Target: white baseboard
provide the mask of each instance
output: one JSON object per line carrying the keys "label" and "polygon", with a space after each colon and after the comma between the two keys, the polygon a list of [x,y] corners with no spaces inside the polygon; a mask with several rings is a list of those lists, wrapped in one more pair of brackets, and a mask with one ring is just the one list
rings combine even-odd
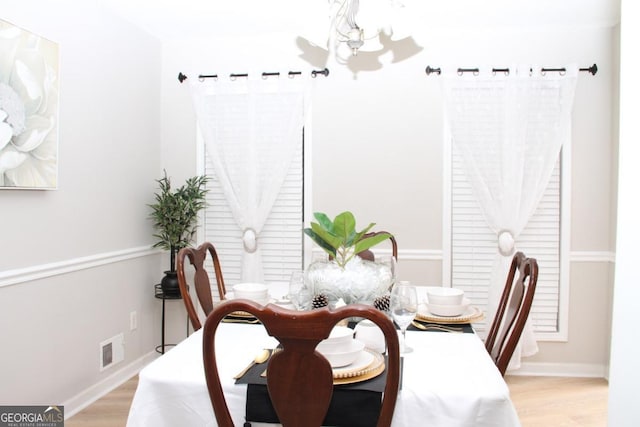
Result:
{"label": "white baseboard", "polygon": [[130,363],[103,380],[93,385],[70,399],[64,403],[64,408],[65,420],[73,416],[127,381],[136,374],[149,363],[159,356],[154,350]]}
{"label": "white baseboard", "polygon": [[608,378],[608,367],[600,364],[562,363],[550,363],[522,362],[520,368],[516,370],[508,370],[506,375],[523,376],[548,376],[577,377]]}

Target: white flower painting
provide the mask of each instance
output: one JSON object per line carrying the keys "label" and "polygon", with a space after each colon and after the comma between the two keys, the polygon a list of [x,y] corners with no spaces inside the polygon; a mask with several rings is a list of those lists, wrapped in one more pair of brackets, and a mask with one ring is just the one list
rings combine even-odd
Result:
{"label": "white flower painting", "polygon": [[59,49],[57,44],[0,19],[0,189],[57,189],[58,155],[58,107]]}

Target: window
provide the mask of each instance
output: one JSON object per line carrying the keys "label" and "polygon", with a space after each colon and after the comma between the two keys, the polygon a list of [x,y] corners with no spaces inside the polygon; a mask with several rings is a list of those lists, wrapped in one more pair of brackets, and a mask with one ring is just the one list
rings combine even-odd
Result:
{"label": "window", "polygon": [[[283,185],[268,219],[259,237],[263,258],[263,265],[266,282],[288,281],[292,270],[301,269],[303,264],[303,238],[302,227],[303,223],[305,174],[304,159],[304,130],[299,145]],[[202,162],[204,173],[209,177],[207,199],[208,206],[204,212],[202,240],[213,242],[220,259],[225,281],[228,287],[241,281],[241,264],[242,250],[241,233],[232,215],[214,171],[206,157],[206,149],[204,143],[200,137],[200,149],[204,153]]]}
{"label": "window", "polygon": [[[568,165],[561,154],[546,191],[531,220],[516,241],[516,247],[528,256],[536,258],[540,267],[535,299],[530,317],[537,339],[556,340],[566,339],[566,328],[568,269],[568,258],[565,246],[568,227],[561,227],[568,216],[568,200],[564,200],[568,193],[564,177],[567,175]],[[444,253],[450,252],[449,264],[443,271],[450,271],[449,279],[451,286],[463,289],[474,305],[486,311],[488,299],[488,288],[497,243],[496,236],[488,227],[482,215],[479,203],[474,198],[471,187],[465,175],[462,161],[452,144],[448,142],[450,152],[444,154],[449,163],[444,170],[448,170],[450,190],[445,192],[451,199],[447,204],[451,209],[446,226],[451,227],[447,233],[450,247]],[[475,325],[480,332],[489,328],[483,321]]]}

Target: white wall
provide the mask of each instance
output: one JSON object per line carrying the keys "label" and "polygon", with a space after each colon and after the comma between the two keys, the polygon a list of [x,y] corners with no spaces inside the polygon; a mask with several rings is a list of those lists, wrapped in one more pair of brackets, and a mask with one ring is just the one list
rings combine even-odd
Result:
{"label": "white wall", "polygon": [[[153,286],[161,276],[161,255],[151,249],[152,233],[146,204],[152,202],[156,184],[154,180],[161,175],[160,150],[160,43],[146,33],[88,2],[3,0],[0,18],[58,43],[60,47],[59,160],[59,189],[55,191],[0,190],[0,233],[2,245],[0,260],[0,404],[66,404],[67,415],[85,402],[87,389],[108,385],[118,370],[150,354],[159,340],[159,301],[153,298]],[[126,336],[125,362],[101,373],[99,369],[99,343],[121,332]],[[138,312],[138,329],[129,332],[129,314],[132,310]]]}
{"label": "white wall", "polygon": [[[541,343],[541,352],[529,361],[548,372],[605,375],[608,357],[611,304],[613,244],[612,188],[615,174],[615,117],[617,70],[617,32],[615,7],[603,1],[569,8],[555,2],[540,16],[517,15],[520,22],[513,21],[514,8],[482,10],[476,20],[456,23],[454,19],[423,10],[426,22],[435,24],[416,31],[415,37],[425,48],[419,55],[395,64],[389,52],[377,63],[371,57],[361,53],[350,68],[329,62],[330,76],[314,80],[312,124],[313,209],[333,214],[349,208],[363,221],[375,221],[380,229],[392,230],[400,243],[400,274],[415,283],[434,284],[442,281],[442,102],[439,77],[423,73],[427,65],[451,69],[460,66],[507,66],[516,62],[560,66],[573,62],[584,67],[597,63],[600,70],[595,77],[582,72],[578,83],[574,116],[572,200],[570,325],[569,342]],[[299,70],[308,71],[322,64],[318,55],[308,52],[304,61],[294,33],[282,33],[175,40],[163,44],[163,100],[162,121],[163,151],[172,170],[187,176],[197,171],[195,149],[184,144],[194,139],[195,121],[186,84],[178,84],[177,75],[181,71],[193,79],[199,74]]]}
{"label": "white wall", "polygon": [[624,427],[637,426],[640,422],[640,409],[635,391],[640,380],[638,365],[640,358],[640,345],[636,339],[638,335],[635,326],[636,315],[640,298],[640,287],[638,283],[637,265],[640,252],[638,245],[640,238],[640,204],[638,200],[637,186],[640,181],[640,171],[637,164],[640,153],[638,142],[640,135],[640,127],[637,119],[639,87],[637,75],[640,64],[634,45],[639,36],[640,11],[637,2],[626,0],[622,3],[623,18],[621,25],[621,78],[620,127],[620,150],[617,255],[615,274],[614,313],[613,317],[608,425]]}

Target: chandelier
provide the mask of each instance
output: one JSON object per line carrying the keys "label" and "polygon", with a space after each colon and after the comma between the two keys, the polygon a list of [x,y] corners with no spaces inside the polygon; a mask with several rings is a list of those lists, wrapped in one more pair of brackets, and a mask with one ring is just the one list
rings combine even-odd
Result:
{"label": "chandelier", "polygon": [[305,38],[313,44],[334,53],[337,59],[345,62],[352,56],[356,56],[360,52],[374,52],[389,49],[389,43],[399,41],[410,38],[409,29],[409,19],[404,4],[397,0],[329,0],[329,30],[327,34],[325,25],[323,32],[316,25],[312,35],[310,27]]}
{"label": "chandelier", "polygon": [[331,25],[334,30],[335,41],[348,44],[347,45],[351,50],[353,56],[357,55],[359,49],[363,46],[365,39],[364,29],[358,26],[356,19],[360,7],[359,0],[345,0],[341,3],[337,2],[333,5],[337,7],[337,11],[331,15],[333,21]]}

